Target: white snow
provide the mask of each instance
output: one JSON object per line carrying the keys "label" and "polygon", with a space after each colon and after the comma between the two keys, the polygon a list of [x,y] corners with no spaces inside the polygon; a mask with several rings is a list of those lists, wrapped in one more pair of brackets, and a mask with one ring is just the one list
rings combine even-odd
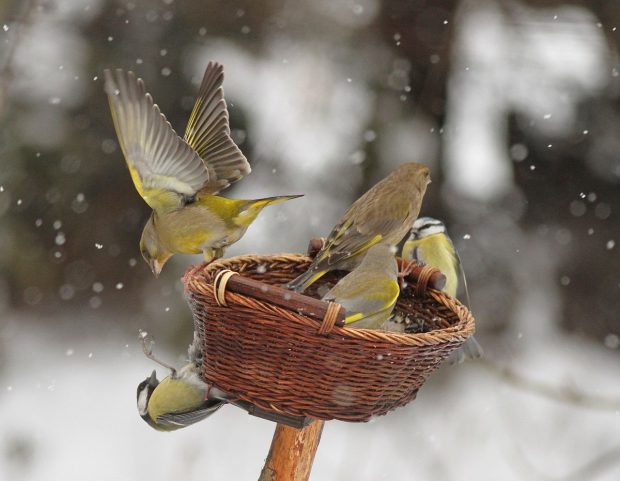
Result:
{"label": "white snow", "polygon": [[[6,386],[0,398],[0,454],[0,479],[21,481],[83,479],[94,481],[149,479],[153,481],[174,479],[195,480],[256,479],[267,452],[274,425],[229,406],[198,425],[173,433],[154,432],[137,414],[136,387],[156,367],[146,359],[133,335],[94,335],[78,344],[70,333],[61,334],[53,326],[33,328],[21,318],[2,333],[1,341],[7,367],[0,375],[0,386]],[[458,367],[443,367],[420,392],[417,400],[404,408],[365,424],[327,422],[314,466],[312,479],[355,479],[360,481],[384,479],[476,479],[481,481],[537,479],[537,472],[562,480],[590,460],[616,446],[620,419],[620,411],[592,410],[552,401],[510,386],[472,362]],[[515,336],[502,350],[498,360],[530,378],[554,385],[565,384],[599,396],[620,397],[620,387],[609,383],[618,371],[617,353],[610,349],[619,342],[609,339],[610,352],[580,339],[567,337],[549,326],[543,297],[528,298],[529,311],[524,313],[520,336]],[[6,454],[17,441],[33,452],[24,466]],[[615,465],[595,479],[613,481],[620,475],[620,465]]]}

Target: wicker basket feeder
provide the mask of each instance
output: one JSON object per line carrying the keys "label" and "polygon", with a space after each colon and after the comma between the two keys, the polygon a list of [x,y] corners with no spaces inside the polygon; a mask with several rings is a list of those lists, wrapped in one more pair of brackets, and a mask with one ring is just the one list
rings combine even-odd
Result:
{"label": "wicker basket feeder", "polygon": [[[402,333],[341,327],[345,316],[344,307],[318,300],[317,288],[324,283],[335,284],[346,272],[332,272],[320,279],[303,295],[278,288],[305,271],[312,259],[299,253],[270,256],[249,255],[223,259],[189,269],[184,278],[186,296],[192,310],[196,329],[203,340],[203,379],[231,395],[252,414],[296,427],[302,427],[314,419],[362,422],[409,403],[432,372],[473,333],[475,321],[469,310],[457,300],[427,286],[445,280],[440,272],[427,266],[416,266],[406,280],[408,285],[401,293],[394,312],[407,319],[422,332]],[[398,259],[401,268],[411,262]]]}

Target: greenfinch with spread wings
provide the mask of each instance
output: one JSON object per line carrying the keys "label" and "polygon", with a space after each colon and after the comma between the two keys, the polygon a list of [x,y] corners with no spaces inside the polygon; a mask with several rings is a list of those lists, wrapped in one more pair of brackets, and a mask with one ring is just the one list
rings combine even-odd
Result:
{"label": "greenfinch with spread wings", "polygon": [[323,296],[323,300],[339,303],[346,309],[345,325],[350,327],[376,329],[381,328],[391,314],[400,293],[397,262],[394,256],[394,248],[386,244],[376,244],[369,249],[358,267],[344,277],[329,291]]}
{"label": "greenfinch with spread wings", "polygon": [[322,248],[317,254],[307,271],[284,286],[297,292],[302,292],[326,273],[333,270],[352,270],[360,263],[368,249],[376,244],[397,245],[409,231],[418,215],[427,186],[430,182],[430,170],[426,166],[416,163],[406,163],[401,165],[388,176],[375,185],[357,200],[351,206],[331,232]]}
{"label": "greenfinch with spread wings", "polygon": [[174,253],[203,254],[206,262],[222,256],[226,247],[238,241],[264,207],[300,196],[283,196],[252,200],[230,199],[215,195],[251,172],[250,165],[230,136],[229,119],[223,91],[223,67],[217,63],[210,62],[205,72],[196,102],[188,122],[183,139],[178,136],[145,89],[143,81],[132,72],[104,70],[105,86],[118,139],[136,189],[153,211],[143,231],[140,243],[141,254],[156,276]]}
{"label": "greenfinch with spread wings", "polygon": [[[414,222],[409,237],[403,246],[401,257],[405,259],[409,259],[438,268],[446,276],[446,283],[443,291],[449,295],[456,298],[459,285],[459,277],[463,278],[463,286],[469,305],[469,297],[464,273],[458,253],[452,241],[448,235],[445,224],[439,220],[429,217],[421,217]],[[475,338],[471,336],[460,349],[454,352],[451,357],[453,363],[459,363],[467,359],[473,359],[481,357],[483,353],[482,348]]]}

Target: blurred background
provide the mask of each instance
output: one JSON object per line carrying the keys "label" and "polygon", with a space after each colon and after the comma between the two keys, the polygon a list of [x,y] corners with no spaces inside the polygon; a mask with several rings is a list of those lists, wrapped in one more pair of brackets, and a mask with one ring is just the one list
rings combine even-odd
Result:
{"label": "blurred background", "polygon": [[101,79],[104,67],[132,69],[140,76],[178,133],[183,131],[208,60],[223,62],[232,135],[250,161],[254,172],[225,193],[238,198],[303,193],[306,197],[267,209],[227,255],[305,251],[309,238],[324,235],[357,197],[405,160],[428,163],[433,176],[421,213],[444,219],[463,261],[486,360],[441,368],[424,387],[414,403],[368,424],[327,423],[315,462],[313,479],[364,480],[618,480],[620,473],[620,88],[618,53],[620,13],[618,1],[504,0],[320,0],[290,1],[210,0],[0,0],[0,480],[203,480],[257,479],[274,425],[228,406],[203,423],[169,435],[152,431],[136,414],[135,387],[152,369],[137,341],[138,328],[154,334],[159,356],[181,363],[192,334],[191,316],[183,298],[180,277],[200,257],[175,256],[156,281],[139,255],[138,239],[150,212],[134,189],[115,135]]}

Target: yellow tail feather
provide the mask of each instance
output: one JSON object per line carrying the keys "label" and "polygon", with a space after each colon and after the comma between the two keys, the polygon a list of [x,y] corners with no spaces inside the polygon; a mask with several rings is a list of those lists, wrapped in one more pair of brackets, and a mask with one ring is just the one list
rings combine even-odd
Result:
{"label": "yellow tail feather", "polygon": [[253,222],[265,206],[279,203],[300,197],[303,195],[290,195],[288,196],[280,196],[258,199],[251,201],[244,207],[234,221],[240,225],[247,226]]}

